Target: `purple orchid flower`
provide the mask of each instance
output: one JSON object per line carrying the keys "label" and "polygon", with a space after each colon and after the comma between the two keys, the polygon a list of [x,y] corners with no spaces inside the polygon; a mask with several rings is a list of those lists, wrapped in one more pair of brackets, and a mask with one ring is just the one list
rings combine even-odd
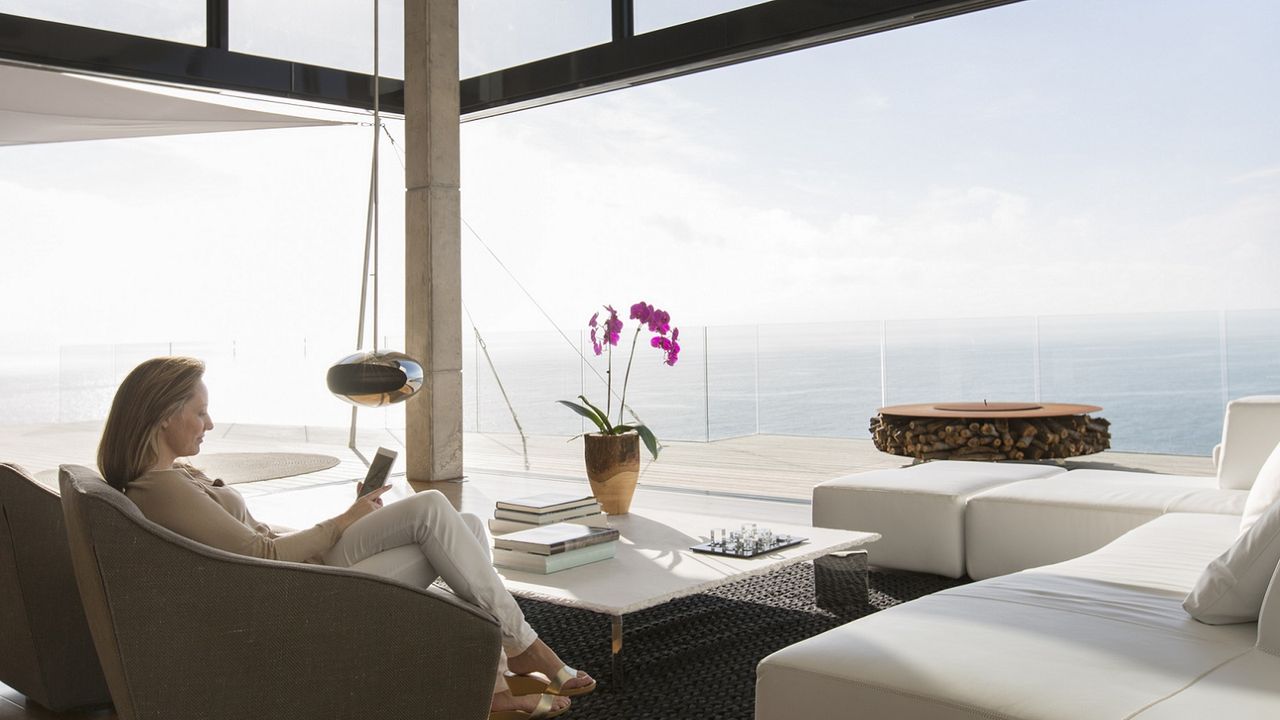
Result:
{"label": "purple orchid flower", "polygon": [[660,348],[665,352],[665,365],[673,366],[677,363],[680,350],[680,346],[677,340],[679,333],[678,328],[671,330],[671,337],[656,336],[651,339],[651,347]]}
{"label": "purple orchid flower", "polygon": [[654,311],[654,307],[641,301],[632,305],[630,309],[630,319],[636,319],[643,323],[648,323]]}
{"label": "purple orchid flower", "polygon": [[654,309],[648,321],[648,326],[650,331],[665,335],[670,331],[670,315],[665,310]]}
{"label": "purple orchid flower", "polygon": [[619,318],[616,311],[612,307],[608,305],[604,307],[609,311],[609,316],[605,323],[604,329],[605,335],[605,339],[610,345],[617,346],[620,340],[620,334],[623,327],[623,323]]}
{"label": "purple orchid flower", "polygon": [[590,338],[595,356],[598,356],[602,354],[602,345],[597,338],[597,332],[599,312],[595,312],[590,319],[588,324],[591,329],[590,334]]}

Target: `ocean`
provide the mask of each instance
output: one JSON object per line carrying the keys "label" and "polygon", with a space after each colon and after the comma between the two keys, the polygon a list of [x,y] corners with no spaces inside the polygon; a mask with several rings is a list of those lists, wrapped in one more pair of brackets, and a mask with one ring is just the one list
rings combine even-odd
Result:
{"label": "ocean", "polygon": [[[932,320],[681,328],[681,358],[672,368],[641,334],[628,386],[627,402],[662,440],[708,441],[758,433],[866,439],[869,420],[882,405],[944,401],[1012,401],[1071,402],[1103,406],[1099,415],[1111,421],[1113,450],[1207,456],[1220,438],[1223,409],[1230,398],[1259,394],[1280,394],[1280,310]],[[74,422],[104,418],[117,382],[142,358],[173,352],[207,359],[214,421],[268,424],[345,426],[350,408],[326,393],[323,376],[329,365],[351,351],[336,340],[274,338],[270,340],[61,347],[54,351],[0,354],[0,424]],[[517,419],[525,434],[573,436],[589,429],[580,418],[555,402],[583,395],[604,407],[607,359],[593,357],[584,333],[570,332],[573,345],[554,331],[484,334],[485,353],[473,338],[463,344],[464,421],[467,431],[515,433]],[[362,411],[361,426],[403,427],[403,407]],[[620,395],[631,328],[613,356],[614,392]]]}

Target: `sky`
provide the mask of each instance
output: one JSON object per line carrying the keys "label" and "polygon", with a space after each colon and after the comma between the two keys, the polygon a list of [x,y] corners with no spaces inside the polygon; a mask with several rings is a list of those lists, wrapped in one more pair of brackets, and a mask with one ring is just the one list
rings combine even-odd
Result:
{"label": "sky", "polygon": [[[464,303],[483,331],[553,330],[547,319],[574,331],[602,304],[625,306],[642,299],[668,309],[679,325],[708,325],[1280,308],[1280,137],[1273,125],[1280,112],[1280,52],[1273,41],[1280,5],[1269,0],[1234,0],[1207,7],[1191,0],[1028,0],[1013,5],[608,94],[462,124],[463,218],[479,237],[464,229]],[[335,348],[355,342],[371,130],[360,125],[0,148],[0,262],[5,268],[0,356],[29,348],[95,343],[304,337]],[[537,14],[525,3],[463,0],[461,64],[465,75],[599,42],[608,31],[607,13],[564,0]],[[297,17],[302,0],[253,3],[259,17],[232,21],[232,46],[368,71],[370,43],[320,43],[337,25],[359,38],[370,24],[337,0],[312,4],[304,27],[272,35],[270,15]],[[0,0],[0,9],[106,26],[127,18],[127,31],[199,41],[201,16],[179,3]],[[394,338],[402,324],[402,178],[394,147],[382,144],[382,328]],[[638,3],[640,31],[687,18],[687,2]],[[401,30],[393,2],[382,5],[387,37]],[[401,57],[394,46],[381,56],[390,67]],[[387,128],[402,143],[402,122]],[[724,10],[750,3],[709,3]]]}

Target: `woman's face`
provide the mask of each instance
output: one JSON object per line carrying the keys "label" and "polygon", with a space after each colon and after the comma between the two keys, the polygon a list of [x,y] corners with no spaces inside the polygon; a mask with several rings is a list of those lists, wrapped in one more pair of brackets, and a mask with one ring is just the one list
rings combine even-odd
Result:
{"label": "woman's face", "polygon": [[191,398],[185,403],[178,412],[162,423],[159,439],[162,449],[166,449],[176,457],[189,457],[199,453],[204,434],[214,426],[208,412],[208,392],[204,382],[199,382]]}

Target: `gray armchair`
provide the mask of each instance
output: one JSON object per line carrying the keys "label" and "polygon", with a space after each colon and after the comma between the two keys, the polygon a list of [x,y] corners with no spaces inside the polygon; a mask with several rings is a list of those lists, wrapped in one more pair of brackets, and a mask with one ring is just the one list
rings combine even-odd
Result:
{"label": "gray armchair", "polygon": [[40,484],[15,465],[0,463],[0,680],[42,706],[59,711],[80,707],[110,705],[111,699],[94,648],[75,581],[58,494]]}
{"label": "gray armchair", "polygon": [[60,483],[75,573],[98,654],[121,720],[148,718],[203,720],[338,718],[463,720],[488,716],[500,644],[499,629],[493,617],[441,591],[419,588],[351,570],[251,558],[224,552],[189,540],[146,520],[132,503],[88,468],[62,465]]}

